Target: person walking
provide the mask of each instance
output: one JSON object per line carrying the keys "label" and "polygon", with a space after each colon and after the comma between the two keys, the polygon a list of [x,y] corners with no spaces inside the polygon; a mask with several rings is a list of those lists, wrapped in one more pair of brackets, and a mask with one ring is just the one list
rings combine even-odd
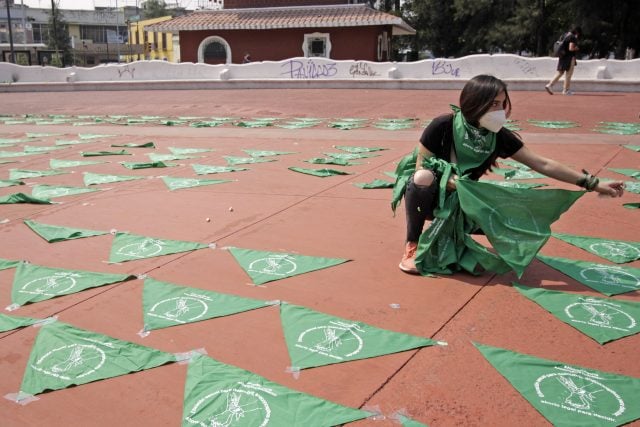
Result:
{"label": "person walking", "polygon": [[578,39],[581,37],[582,31],[580,27],[576,27],[564,35],[558,53],[558,59],[557,72],[553,79],[545,86],[545,90],[551,95],[553,95],[553,85],[561,78],[563,74],[565,75],[562,94],[566,95],[574,95],[570,88],[571,84],[571,80],[576,64],[576,55],[579,50],[578,43]]}
{"label": "person walking", "polygon": [[[624,192],[624,183],[620,181],[601,182],[598,178],[585,171],[579,172],[559,162],[542,156],[529,149],[517,134],[503,127],[511,113],[511,103],[506,84],[501,80],[491,75],[477,75],[467,82],[462,90],[459,101],[460,107],[453,108],[453,112],[435,118],[424,131],[415,151],[415,168],[402,191],[398,192],[398,200],[404,196],[406,209],[406,221],[407,225],[405,251],[399,266],[402,271],[411,274],[419,274],[415,261],[419,239],[426,221],[433,220],[440,190],[439,179],[435,171],[423,165],[431,156],[457,165],[461,171],[472,180],[476,181],[495,166],[497,158],[511,158],[548,177],[611,197],[621,197]],[[458,177],[453,175],[446,184],[447,192],[455,191]],[[398,179],[396,186],[401,185]]]}

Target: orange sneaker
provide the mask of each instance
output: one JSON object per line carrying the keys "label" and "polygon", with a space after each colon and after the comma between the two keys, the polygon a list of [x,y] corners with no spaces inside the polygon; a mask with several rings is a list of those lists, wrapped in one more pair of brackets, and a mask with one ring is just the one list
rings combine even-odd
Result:
{"label": "orange sneaker", "polygon": [[406,245],[404,254],[399,266],[402,271],[409,274],[419,274],[415,264],[415,257],[418,245],[416,242],[407,242]]}

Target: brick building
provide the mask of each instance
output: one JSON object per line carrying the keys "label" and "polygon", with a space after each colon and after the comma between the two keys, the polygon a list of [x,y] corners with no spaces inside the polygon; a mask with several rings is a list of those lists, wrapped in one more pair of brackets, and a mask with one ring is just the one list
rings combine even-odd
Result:
{"label": "brick building", "polygon": [[224,9],[199,11],[145,27],[145,31],[178,33],[179,46],[174,43],[174,49],[178,50],[181,61],[213,64],[228,63],[241,63],[248,52],[253,61],[277,61],[294,57],[321,57],[339,60],[387,61],[391,59],[391,37],[399,35],[412,35],[416,32],[399,17],[378,11],[366,4],[351,0],[225,0]]}

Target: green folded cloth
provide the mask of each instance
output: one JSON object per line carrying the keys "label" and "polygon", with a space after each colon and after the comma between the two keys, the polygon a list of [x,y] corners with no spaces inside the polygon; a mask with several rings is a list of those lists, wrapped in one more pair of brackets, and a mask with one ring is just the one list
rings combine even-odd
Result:
{"label": "green folded cloth", "polygon": [[172,166],[176,166],[173,164],[169,164],[162,162],[120,162],[123,166],[129,169],[135,169],[158,168],[163,168]]}
{"label": "green folded cloth", "polygon": [[326,177],[338,175],[350,175],[350,173],[332,169],[311,169],[295,167],[290,167],[287,169],[297,172],[301,173],[315,176],[320,177]]}
{"label": "green folded cloth", "polygon": [[22,193],[16,193],[5,196],[0,196],[0,204],[16,204],[20,203],[37,204],[52,204],[51,200],[38,198]]}
{"label": "green folded cloth", "polygon": [[130,153],[125,150],[122,150],[118,151],[108,151],[86,152],[81,152],[81,155],[84,157],[103,156],[120,155],[131,155],[131,153]]}
{"label": "green folded cloth", "polygon": [[391,182],[379,179],[374,179],[372,182],[368,183],[355,183],[353,184],[363,189],[378,189],[393,188],[395,184],[394,182]]}

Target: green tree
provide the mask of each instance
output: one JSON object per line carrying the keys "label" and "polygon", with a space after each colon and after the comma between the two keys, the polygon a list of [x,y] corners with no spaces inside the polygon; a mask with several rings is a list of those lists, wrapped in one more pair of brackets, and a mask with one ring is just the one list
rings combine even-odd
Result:
{"label": "green tree", "polygon": [[581,54],[593,57],[605,57],[613,51],[617,58],[622,58],[628,46],[640,51],[640,33],[637,29],[637,24],[640,20],[640,0],[610,0],[606,2],[595,2],[588,0],[406,0],[403,9],[403,18],[418,31],[413,43],[417,50],[430,49],[438,56],[461,56],[481,52],[508,52],[515,53],[526,50],[540,56],[548,55],[555,40],[575,25],[582,26],[583,36],[580,42]]}
{"label": "green tree", "polygon": [[170,15],[167,9],[167,6],[164,0],[147,0],[142,4],[143,10],[143,15],[144,19],[149,19],[161,17]]}
{"label": "green tree", "polygon": [[64,20],[64,16],[55,3],[52,0],[52,9],[49,13],[48,25],[49,29],[46,40],[46,44],[48,48],[56,52],[53,57],[50,65],[57,66],[66,66],[72,64],[73,59],[71,51],[71,38],[69,34],[67,22]]}
{"label": "green tree", "polygon": [[401,0],[378,0],[374,3],[376,3],[377,9],[387,13],[391,13],[400,16],[401,12]]}
{"label": "green tree", "polygon": [[460,35],[462,31],[462,27],[454,18],[455,9],[453,3],[449,0],[407,0],[404,5],[405,9],[404,18],[417,32],[414,43],[414,49],[419,51],[423,49],[429,49],[438,57],[458,56],[461,46]]}
{"label": "green tree", "polygon": [[573,23],[580,25],[583,31],[583,38],[580,44],[582,53],[595,57],[607,57],[609,52],[613,52],[617,58],[623,58],[626,47],[634,47],[637,51],[640,47],[640,33],[637,29],[637,24],[640,19],[640,3],[636,0],[610,0],[606,2],[592,2],[584,0],[571,0],[570,5],[573,9],[570,14],[566,9],[562,11],[568,13],[572,18]]}

